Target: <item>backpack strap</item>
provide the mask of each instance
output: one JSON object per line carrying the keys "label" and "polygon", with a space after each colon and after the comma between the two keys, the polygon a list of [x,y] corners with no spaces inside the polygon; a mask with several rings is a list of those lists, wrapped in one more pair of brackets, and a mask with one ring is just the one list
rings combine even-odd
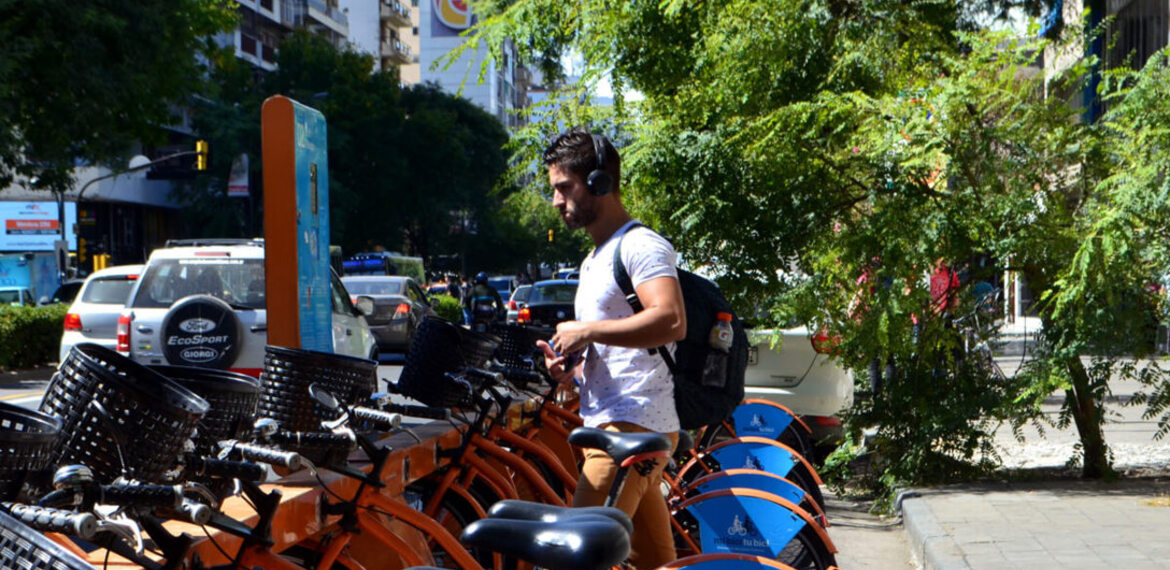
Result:
{"label": "backpack strap", "polygon": [[[626,300],[635,313],[641,312],[644,308],[639,299],[621,257],[621,246],[626,234],[636,228],[645,226],[639,222],[633,222],[619,238],[614,250],[613,261],[613,271],[615,280]],[[673,358],[664,345],[649,349],[650,354],[657,354],[661,355],[671,373],[676,374],[676,366]]]}

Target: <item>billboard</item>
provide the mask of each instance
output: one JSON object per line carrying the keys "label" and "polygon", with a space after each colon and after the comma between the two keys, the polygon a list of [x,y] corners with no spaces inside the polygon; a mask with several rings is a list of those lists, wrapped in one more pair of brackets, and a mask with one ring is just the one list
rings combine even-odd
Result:
{"label": "billboard", "polygon": [[[55,201],[24,202],[8,202],[0,201],[0,223],[3,229],[0,235],[0,251],[54,251],[54,242],[60,238],[60,232],[57,205]],[[70,250],[76,250],[76,236],[69,230],[77,221],[75,203],[65,202],[65,218],[66,236]]]}
{"label": "billboard", "polygon": [[470,28],[474,21],[467,0],[433,0],[431,37],[457,36],[461,33]]}

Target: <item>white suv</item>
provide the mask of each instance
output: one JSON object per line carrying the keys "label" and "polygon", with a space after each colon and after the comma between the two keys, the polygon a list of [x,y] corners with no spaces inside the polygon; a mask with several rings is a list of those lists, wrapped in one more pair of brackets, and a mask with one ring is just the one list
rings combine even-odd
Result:
{"label": "white suv", "polygon": [[[149,365],[180,365],[227,369],[254,376],[263,371],[267,331],[263,240],[173,240],[151,254],[118,322],[117,350],[138,362]],[[340,354],[377,360],[377,347],[363,315],[373,310],[372,302],[367,298],[359,299],[356,307],[335,273],[331,279],[333,352]]]}

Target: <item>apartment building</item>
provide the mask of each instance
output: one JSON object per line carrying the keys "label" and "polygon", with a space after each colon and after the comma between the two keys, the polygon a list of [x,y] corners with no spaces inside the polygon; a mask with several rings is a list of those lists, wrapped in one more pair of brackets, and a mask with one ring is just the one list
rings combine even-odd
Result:
{"label": "apartment building", "polygon": [[348,10],[350,25],[350,41],[357,49],[376,56],[379,69],[398,68],[401,83],[408,85],[429,82],[435,82],[446,92],[459,94],[498,118],[507,127],[519,126],[520,120],[515,111],[530,106],[528,92],[533,75],[524,66],[517,64],[515,50],[510,46],[505,46],[501,60],[490,62],[481,80],[480,69],[488,54],[485,47],[466,52],[449,66],[444,58],[452,51],[465,43],[462,35],[474,24],[475,18],[467,3],[459,0],[340,0],[341,7]]}

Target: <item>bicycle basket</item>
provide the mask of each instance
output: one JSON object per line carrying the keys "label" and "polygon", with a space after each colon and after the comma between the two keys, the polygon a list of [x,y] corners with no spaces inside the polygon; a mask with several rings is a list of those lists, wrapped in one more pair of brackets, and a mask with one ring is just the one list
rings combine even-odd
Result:
{"label": "bicycle basket", "polygon": [[407,354],[405,362],[396,387],[400,393],[430,406],[457,407],[469,407],[471,400],[471,384],[451,379],[445,375],[457,371],[464,366],[463,354],[460,348],[465,330],[461,327],[441,318],[427,317],[419,325]]}
{"label": "bicycle basket", "polygon": [[495,351],[494,358],[502,364],[509,367],[528,369],[533,365],[537,366],[535,370],[543,370],[543,356],[535,341],[551,339],[551,329],[540,329],[513,324],[497,325],[492,326],[491,333],[501,339]]}
{"label": "bicycle basket", "polygon": [[0,402],[0,501],[14,501],[20,493],[22,486],[30,474],[40,471],[48,467],[53,448],[60,431],[60,422],[54,417]]}
{"label": "bicycle basket", "polygon": [[176,466],[186,443],[192,436],[200,419],[208,412],[209,405],[207,401],[168,378],[111,350],[95,344],[83,343],[73,347],[52,378],[39,410],[58,417],[63,425],[52,457],[55,464],[84,464],[91,468],[99,482],[109,482],[120,476],[148,482],[163,482],[167,472]]}
{"label": "bicycle basket", "polygon": [[323,407],[309,396],[308,388],[312,383],[329,391],[344,404],[356,404],[364,402],[376,389],[378,363],[372,360],[316,351],[267,345],[265,355],[265,367],[260,377],[261,393],[258,409],[260,416],[278,420],[284,430],[295,432],[314,432],[322,430],[321,421],[335,419],[337,414]]}
{"label": "bicycle basket", "polygon": [[152,369],[173,380],[209,402],[211,408],[198,424],[194,440],[197,452],[206,455],[214,455],[219,452],[218,441],[247,438],[255,418],[260,395],[259,381],[251,377],[227,371],[205,368],[181,366],[151,366]]}
{"label": "bicycle basket", "polygon": [[460,349],[464,366],[479,367],[484,367],[487,362],[493,355],[500,342],[499,338],[490,334],[478,333],[458,326],[460,334]]}
{"label": "bicycle basket", "polygon": [[73,553],[41,533],[0,509],[0,568],[17,568],[31,570],[94,570],[93,566]]}

